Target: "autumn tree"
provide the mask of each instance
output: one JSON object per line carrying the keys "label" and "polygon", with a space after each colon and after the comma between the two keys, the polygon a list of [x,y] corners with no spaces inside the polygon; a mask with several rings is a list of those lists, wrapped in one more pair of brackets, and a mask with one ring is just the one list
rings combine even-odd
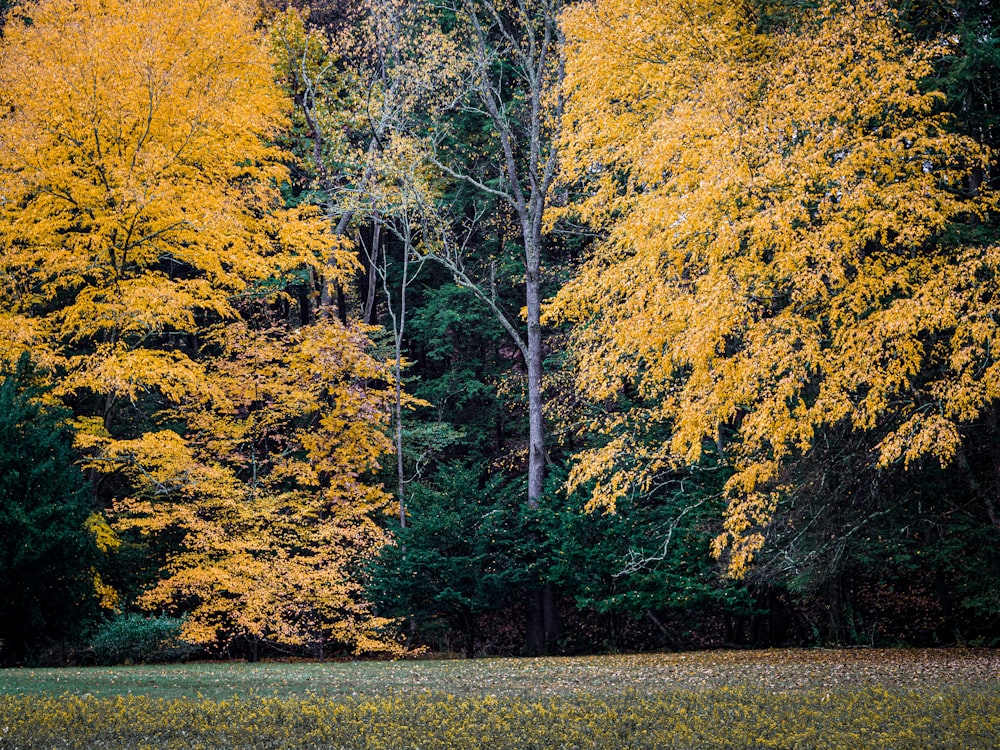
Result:
{"label": "autumn tree", "polygon": [[[919,43],[900,30],[884,3],[868,2],[791,14],[787,22],[763,28],[745,4],[599,1],[574,7],[563,15],[567,41],[566,180],[585,191],[575,209],[607,237],[550,309],[552,315],[577,323],[574,336],[582,386],[593,400],[611,404],[626,390],[642,404],[595,424],[607,442],[581,456],[571,484],[595,483],[592,504],[609,508],[629,492],[647,490],[666,472],[709,456],[732,464],[725,532],[714,543],[733,575],[742,575],[762,544],[777,503],[795,484],[788,467],[842,429],[864,438],[855,459],[874,468],[962,461],[967,426],[992,409],[997,397],[996,246],[969,244],[964,229],[986,218],[994,200],[971,175],[988,164],[987,150],[970,138],[951,132],[940,94],[923,86],[936,56],[950,54],[950,41]],[[664,428],[667,439],[647,439]]]}
{"label": "autumn tree", "polygon": [[[544,352],[540,313],[544,284],[542,273],[546,230],[543,220],[559,162],[555,141],[561,115],[563,64],[558,16],[562,3],[553,1],[517,2],[468,0],[447,6],[456,19],[454,35],[461,39],[468,81],[453,106],[444,112],[428,133],[432,150],[429,159],[448,178],[479,193],[479,202],[495,203],[496,225],[510,224],[519,247],[518,264],[523,264],[523,304],[519,315],[510,314],[497,291],[496,259],[477,258],[460,243],[444,244],[437,255],[461,285],[472,291],[493,313],[524,360],[528,412],[527,505],[537,509],[543,493],[547,460],[543,390]],[[529,607],[527,651],[536,654],[547,650],[556,638],[558,627],[553,589],[547,585],[537,590]],[[487,133],[485,152],[480,143],[452,139],[454,125],[465,117],[481,120]],[[469,270],[477,266],[488,270],[482,275]]]}
{"label": "autumn tree", "polygon": [[523,252],[525,334],[499,306],[487,279],[462,278],[461,257],[446,258],[463,282],[489,304],[521,352],[527,372],[529,433],[528,460],[528,503],[536,505],[543,490],[546,459],[542,388],[543,368],[542,329],[540,319],[542,292],[543,219],[558,164],[554,137],[561,112],[560,86],[563,73],[558,18],[561,3],[548,1],[512,3],[471,1],[455,4],[455,11],[465,26],[470,70],[468,96],[455,104],[485,116],[496,142],[496,149],[486,160],[486,170],[471,171],[463,162],[461,146],[457,151],[442,145],[432,160],[448,175],[500,201],[515,219]]}
{"label": "autumn tree", "polygon": [[[294,150],[300,155],[302,201],[321,207],[335,236],[352,239],[359,228],[375,221],[375,213],[387,213],[386,197],[414,166],[413,160],[400,161],[396,143],[409,137],[415,113],[434,111],[452,96],[447,92],[455,83],[456,41],[447,37],[418,5],[404,0],[367,0],[326,19],[326,25],[311,23],[308,13],[290,8],[272,18],[270,34],[279,80],[294,103],[293,120],[295,124]],[[351,315],[345,287],[333,288],[328,283],[323,290],[324,304],[331,304],[335,297],[343,321]],[[370,271],[363,307],[368,318],[377,274]],[[336,23],[345,13],[351,22]],[[370,260],[361,252],[360,261]]]}
{"label": "autumn tree", "polygon": [[116,406],[151,388],[169,392],[199,388],[202,373],[189,355],[192,337],[207,320],[235,317],[232,301],[258,279],[278,277],[310,260],[320,247],[320,230],[276,208],[270,182],[284,172],[264,137],[279,125],[283,104],[268,75],[268,58],[254,41],[249,7],[216,8],[192,1],[166,13],[155,3],[124,3],[119,7],[49,2],[24,6],[21,20],[6,30],[2,82],[6,110],[2,148],[5,315],[18,317],[19,327],[62,353],[67,366],[66,392],[88,389],[101,397],[105,427],[114,424]]}
{"label": "autumn tree", "polygon": [[179,535],[159,582],[141,596],[139,603],[150,610],[189,614],[183,634],[188,641],[212,646],[245,643],[254,654],[259,644],[308,647],[321,655],[326,644],[349,646],[358,652],[386,650],[387,621],[371,616],[356,569],[386,541],[376,520],[391,498],[364,478],[390,446],[385,433],[389,390],[372,391],[365,383],[383,381],[389,376],[383,364],[366,353],[362,335],[329,321],[292,331],[283,327],[253,328],[239,321],[206,334],[206,344],[217,349],[211,385],[217,392],[208,403],[195,397],[185,399],[171,413],[187,425],[183,438],[171,429],[111,443],[102,454],[140,490],[116,504],[119,529],[133,529],[151,537]]}
{"label": "autumn tree", "polygon": [[136,529],[161,546],[166,560],[162,580],[140,600],[146,606],[188,615],[186,637],[201,643],[221,645],[239,638],[289,644],[336,642],[362,651],[376,646],[372,621],[350,575],[351,561],[381,543],[368,515],[380,512],[386,498],[363,478],[384,450],[381,397],[368,385],[391,378],[367,353],[365,332],[329,322],[300,329],[309,296],[292,293],[314,275],[340,281],[353,263],[312,207],[286,208],[278,188],[287,181],[286,154],[270,144],[285,123],[286,101],[272,79],[272,59],[256,28],[255,9],[240,0],[81,2],[46,0],[21,6],[5,28],[0,75],[3,120],[0,138],[0,263],[3,327],[13,348],[32,348],[58,379],[57,393],[76,410],[77,442],[94,477],[106,477],[98,492],[117,514],[119,530]]}

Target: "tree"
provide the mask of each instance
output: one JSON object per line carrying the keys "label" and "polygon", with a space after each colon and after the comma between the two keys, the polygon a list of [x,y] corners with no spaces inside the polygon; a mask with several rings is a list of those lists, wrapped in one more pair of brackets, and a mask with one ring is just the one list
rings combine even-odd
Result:
{"label": "tree", "polygon": [[[987,219],[995,199],[969,176],[987,165],[987,151],[972,139],[950,132],[939,94],[922,86],[942,48],[916,42],[895,25],[893,15],[879,2],[802,13],[780,28],[758,28],[744,5],[714,2],[627,4],[604,0],[567,11],[567,178],[590,191],[576,208],[607,237],[551,308],[552,315],[577,322],[574,336],[582,386],[594,400],[614,400],[621,389],[631,390],[645,402],[639,409],[614,413],[594,427],[608,436],[607,445],[581,455],[570,484],[597,481],[592,503],[610,508],[632,488],[648,488],[664,470],[711,455],[733,464],[725,531],[714,543],[717,554],[727,550],[730,573],[741,576],[760,547],[779,498],[795,484],[788,466],[842,427],[866,437],[856,460],[878,467],[915,465],[924,459],[961,462],[964,428],[991,408],[998,396],[995,311],[998,250],[994,245],[968,245],[965,228]],[[669,440],[647,442],[643,436],[666,427]]]}
{"label": "tree", "polygon": [[0,158],[5,312],[62,356],[68,374],[60,389],[65,393],[88,389],[102,398],[105,427],[113,424],[120,404],[136,401],[140,392],[160,388],[166,395],[198,390],[203,373],[192,357],[193,339],[207,323],[236,316],[233,301],[253,283],[315,262],[328,245],[316,223],[279,208],[271,181],[284,178],[279,154],[265,140],[281,124],[282,98],[270,80],[269,60],[256,41],[248,5],[187,2],[172,6],[168,14],[159,2],[78,4],[53,0],[24,6],[5,32],[1,86],[5,103]]}
{"label": "tree", "polygon": [[90,527],[101,522],[93,516],[83,475],[73,461],[72,432],[67,423],[69,411],[44,401],[28,355],[23,355],[17,363],[4,362],[0,384],[0,647],[19,658],[48,639],[70,640],[96,615],[98,599],[94,583],[101,584],[95,567],[98,562],[98,550]]}
{"label": "tree", "polygon": [[[294,13],[276,27],[288,86],[299,106],[301,126],[311,145],[312,185],[338,233],[346,230],[352,220],[366,218],[377,226],[393,227],[404,246],[418,216],[420,229],[419,259],[437,261],[490,308],[524,360],[528,384],[528,505],[538,507],[546,463],[542,394],[542,337],[538,318],[542,293],[541,263],[544,210],[557,165],[551,138],[558,120],[561,61],[558,50],[557,3],[459,3],[447,8],[433,8],[423,3],[389,1],[368,3],[363,51],[339,37],[331,43],[306,29]],[[527,314],[527,332],[490,282],[469,267],[496,268],[480,251],[465,257],[466,241],[480,231],[479,220],[487,213],[519,240],[519,252]],[[542,651],[555,636],[553,591],[538,592],[540,611],[529,651]],[[370,284],[361,309],[370,312],[374,278],[379,277],[379,248],[373,244],[365,259]],[[467,139],[469,119],[479,125],[489,146],[485,153],[476,150],[481,143]],[[392,321],[399,352],[401,318]],[[348,164],[346,172],[335,171],[334,164]],[[403,299],[402,287],[390,295]],[[404,249],[404,262],[415,259]],[[468,198],[469,187],[479,196]],[[509,250],[500,242],[500,255]],[[398,481],[400,500],[404,482]]]}
{"label": "tree", "polygon": [[425,482],[415,487],[410,499],[411,522],[395,533],[396,544],[383,548],[372,569],[373,588],[382,607],[396,616],[409,618],[411,626],[410,636],[429,641],[442,623],[462,637],[461,647],[467,658],[475,656],[479,645],[479,620],[483,614],[509,607],[512,594],[524,581],[523,561],[512,550],[511,518],[517,516],[516,504],[496,476],[484,481],[483,471],[456,464],[445,464],[436,472],[434,486]]}
{"label": "tree", "polygon": [[373,616],[363,594],[358,568],[387,540],[376,520],[391,500],[381,488],[365,481],[389,446],[385,431],[390,390],[372,391],[365,383],[387,380],[386,366],[365,352],[360,332],[348,333],[337,322],[328,321],[291,332],[283,328],[255,329],[238,322],[218,329],[208,341],[219,349],[211,382],[221,392],[209,403],[189,398],[171,415],[187,426],[183,439],[170,429],[128,441],[118,440],[101,456],[130,478],[139,491],[116,503],[119,529],[178,539],[168,553],[163,578],[140,597],[139,604],[150,610],[187,615],[182,636],[188,641],[218,648],[246,644],[255,656],[259,644],[307,648],[320,655],[328,643],[360,652],[393,650],[387,620]]}
{"label": "tree", "polygon": [[[469,72],[467,86],[452,108],[430,125],[431,161],[445,175],[480,192],[482,198],[497,202],[497,224],[513,223],[520,238],[524,291],[523,313],[526,330],[502,307],[495,283],[495,263],[478,262],[490,268],[490,278],[479,278],[467,271],[463,243],[444,243],[435,257],[450,270],[458,283],[469,289],[490,308],[519,351],[526,369],[528,408],[527,505],[537,509],[543,493],[547,460],[543,398],[544,352],[540,313],[543,293],[542,263],[545,231],[544,218],[558,166],[556,135],[561,117],[563,65],[558,15],[563,3],[553,0],[523,1],[463,0],[448,7],[455,17],[455,34],[462,38]],[[547,584],[531,594],[535,600],[529,616],[526,651],[533,654],[548,651],[559,630],[554,591]],[[460,120],[463,115],[483,119],[496,146],[477,154],[476,145],[442,137],[449,134],[449,119]]]}
{"label": "tree", "polygon": [[558,16],[562,3],[546,0],[514,3],[471,0],[455,6],[467,28],[471,75],[469,97],[458,104],[474,109],[486,118],[499,145],[489,174],[475,175],[466,171],[460,160],[439,152],[432,159],[445,173],[503,202],[516,218],[523,250],[526,335],[522,335],[482,281],[463,276],[459,259],[447,255],[444,259],[470,288],[493,309],[521,352],[527,369],[529,409],[528,504],[536,507],[543,490],[546,458],[542,387],[543,373],[542,328],[540,318],[542,290],[543,219],[558,165],[555,135],[561,115],[562,100],[560,90],[563,74]]}
{"label": "tree", "polygon": [[[455,44],[416,5],[405,0],[368,0],[349,8],[341,8],[324,28],[308,24],[308,14],[289,8],[271,21],[270,38],[281,83],[295,104],[294,117],[297,134],[293,141],[304,168],[301,201],[321,206],[335,237],[346,239],[356,225],[369,222],[386,206],[381,198],[411,167],[391,154],[399,137],[407,138],[414,113],[435,111],[455,81]],[[323,284],[323,306],[330,305],[335,291],[341,320],[346,323],[350,313],[344,285]],[[368,316],[377,273],[367,265],[368,286],[364,310]],[[372,248],[374,255],[361,261],[377,260],[377,248]]]}
{"label": "tree", "polygon": [[[360,293],[359,316],[367,325],[374,319],[378,286],[385,296],[385,320],[392,333],[396,395],[393,414],[397,470],[396,482],[400,521],[405,526],[404,414],[403,371],[408,292],[425,263],[427,247],[437,232],[428,194],[434,189],[415,149],[409,132],[416,112],[435,110],[454,76],[454,45],[412,3],[391,1],[365,2],[352,8],[352,23],[340,29],[310,27],[307,15],[289,8],[272,22],[270,36],[277,58],[280,77],[296,106],[294,114],[304,170],[300,178],[301,200],[321,206],[337,238],[355,234],[366,283]],[[387,234],[402,245],[398,283],[391,286]],[[351,316],[344,282],[337,286],[339,313],[344,322]],[[370,241],[361,235],[370,226]]]}
{"label": "tree", "polygon": [[0,327],[21,332],[15,344],[36,347],[56,371],[58,395],[76,411],[77,440],[102,501],[115,507],[120,531],[142,531],[163,557],[163,579],[139,599],[144,606],[188,614],[185,636],[200,643],[224,646],[236,639],[292,645],[333,643],[359,650],[376,648],[379,622],[371,617],[353,575],[354,564],[382,542],[370,516],[381,512],[386,497],[368,475],[386,448],[381,387],[392,378],[368,353],[365,330],[326,321],[315,324],[307,286],[316,274],[337,283],[349,277],[354,262],[312,206],[286,208],[279,187],[288,182],[287,154],[271,144],[285,121],[286,102],[273,80],[272,60],[255,27],[255,10],[242,0],[41,1],[23,6],[5,29],[0,67],[0,96],[4,103],[0,141],[0,271],[3,279]]}

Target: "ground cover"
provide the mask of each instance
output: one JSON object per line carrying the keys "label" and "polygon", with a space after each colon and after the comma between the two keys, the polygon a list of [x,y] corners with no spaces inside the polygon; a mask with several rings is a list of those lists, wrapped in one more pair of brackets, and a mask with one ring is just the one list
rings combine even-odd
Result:
{"label": "ground cover", "polygon": [[200,663],[185,665],[46,670],[30,669],[0,670],[0,748],[345,748],[371,750],[403,748],[853,748],[1000,748],[1000,651],[953,649],[947,650],[799,650],[741,651],[538,659],[316,663]]}

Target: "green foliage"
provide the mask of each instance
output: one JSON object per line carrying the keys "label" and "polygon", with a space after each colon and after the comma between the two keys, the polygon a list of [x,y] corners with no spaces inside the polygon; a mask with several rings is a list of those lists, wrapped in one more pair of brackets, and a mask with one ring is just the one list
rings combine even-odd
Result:
{"label": "green foliage", "polygon": [[[670,492],[622,503],[615,515],[583,511],[581,498],[561,493],[566,470],[552,465],[545,492],[536,509],[523,502],[523,485],[488,473],[485,467],[450,462],[441,466],[430,481],[413,485],[408,498],[407,527],[393,529],[396,545],[384,548],[372,569],[371,595],[390,617],[409,618],[412,637],[437,649],[446,649],[446,635],[459,633],[462,649],[471,657],[489,642],[495,649],[498,638],[487,616],[514,618],[528,593],[549,584],[595,624],[566,628],[559,647],[572,652],[620,648],[614,618],[649,619],[661,629],[653,642],[679,647],[703,643],[705,638],[691,632],[709,617],[750,615],[753,610],[752,594],[745,584],[722,578],[708,548],[723,504],[719,491],[720,477],[675,479]],[[683,631],[666,632],[660,618],[688,621]]]}
{"label": "green foliage", "polygon": [[27,355],[23,355],[15,367],[0,366],[0,492],[0,652],[22,659],[31,647],[49,639],[71,638],[95,612],[92,568],[98,561],[95,540],[84,526],[91,512],[84,478],[74,462],[71,431],[66,422],[68,411],[43,401],[43,390]]}
{"label": "green foliage", "polygon": [[133,612],[116,616],[100,625],[90,641],[90,647],[97,662],[106,665],[136,663],[170,662],[184,660],[197,652],[198,647],[181,639],[181,632],[184,624],[182,619],[168,616],[148,617]]}
{"label": "green foliage", "polygon": [[465,439],[444,456],[469,462],[495,459],[510,449],[509,443],[523,428],[521,421],[510,415],[509,396],[501,391],[504,378],[510,369],[513,345],[508,343],[486,307],[477,301],[469,291],[458,286],[436,267],[428,267],[422,279],[424,283],[414,301],[407,339],[407,349],[414,361],[409,388],[414,395],[431,403],[432,408],[415,413],[416,420],[450,423],[462,431]]}
{"label": "green foliage", "polygon": [[[672,612],[685,613],[688,618],[717,613],[744,614],[751,610],[750,593],[744,584],[722,578],[718,563],[710,555],[710,543],[725,505],[721,495],[721,473],[706,471],[680,474],[665,479],[660,490],[647,496],[635,495],[618,504],[617,513],[581,512],[582,499],[578,496],[553,502],[542,510],[547,538],[551,541],[554,572],[564,590],[573,595],[578,606],[592,608],[599,612],[625,614],[644,618],[650,610],[665,616]],[[561,482],[565,472],[554,470],[553,479]]]}
{"label": "green foliage", "polygon": [[[960,130],[995,147],[1000,146],[1000,62],[1000,21],[993,3],[982,0],[895,0],[903,27],[921,39],[944,40],[942,54],[937,61],[935,74],[927,84],[947,94],[949,111],[954,113]],[[996,174],[991,177],[996,187]]]}
{"label": "green foliage", "polygon": [[511,487],[504,487],[502,477],[487,478],[481,467],[466,467],[456,462],[442,465],[434,476],[434,483],[415,484],[407,502],[407,524],[405,528],[394,528],[396,544],[383,548],[371,569],[372,580],[368,591],[390,616],[411,618],[411,627],[422,629],[424,640],[443,624],[462,634],[467,655],[474,654],[478,615],[510,605],[512,596],[528,582],[529,571],[517,544],[522,520]]}

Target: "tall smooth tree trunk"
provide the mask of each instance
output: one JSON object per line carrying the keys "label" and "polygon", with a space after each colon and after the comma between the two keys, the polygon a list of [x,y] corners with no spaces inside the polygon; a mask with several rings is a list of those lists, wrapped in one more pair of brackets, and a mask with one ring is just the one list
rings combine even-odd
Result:
{"label": "tall smooth tree trunk", "polygon": [[[507,4],[500,0],[464,0],[463,7],[470,21],[473,34],[477,93],[483,110],[489,117],[500,143],[500,170],[507,186],[501,190],[486,188],[491,193],[506,200],[516,214],[521,229],[525,264],[525,294],[527,333],[525,342],[515,335],[524,356],[528,379],[529,418],[528,505],[537,508],[543,492],[546,460],[543,407],[543,344],[541,321],[541,261],[543,242],[542,221],[557,165],[557,154],[552,126],[562,115],[562,99],[559,89],[563,76],[558,17],[562,0],[539,0]],[[496,77],[495,61],[502,53],[492,46],[491,28],[511,45],[506,51],[518,72],[518,81],[514,85]],[[528,118],[512,117],[509,109],[512,88],[517,88],[525,98]],[[481,22],[480,13],[488,21],[486,26]]]}
{"label": "tall smooth tree trunk", "polygon": [[528,355],[526,364],[528,384],[529,420],[528,504],[536,509],[543,493],[546,461],[544,416],[543,411],[543,342],[540,318],[541,302],[539,253],[536,248],[532,265],[526,273],[527,344]]}
{"label": "tall smooth tree trunk", "polygon": [[[453,8],[469,20],[470,61],[474,70],[471,93],[479,100],[471,109],[488,117],[500,145],[496,167],[502,182],[484,181],[432,157],[432,161],[447,174],[507,203],[517,218],[522,238],[525,268],[526,335],[501,307],[495,288],[488,290],[467,275],[460,258],[448,256],[436,258],[450,269],[459,284],[472,290],[492,311],[521,352],[527,372],[528,406],[528,459],[527,506],[537,510],[543,495],[547,457],[543,406],[544,346],[541,322],[543,221],[548,195],[555,179],[557,155],[555,132],[562,113],[561,84],[564,74],[558,16],[564,0],[458,0]],[[559,630],[555,603],[558,597],[553,587],[539,583],[539,588],[528,591],[526,653],[546,653],[550,648]]]}
{"label": "tall smooth tree trunk", "polygon": [[[465,6],[474,27],[477,52],[479,97],[500,139],[503,171],[506,178],[506,198],[518,217],[522,235],[525,265],[525,296],[527,335],[522,349],[527,370],[529,434],[527,505],[537,510],[543,495],[547,456],[543,406],[543,340],[541,320],[541,263],[543,243],[542,221],[557,165],[557,151],[551,123],[558,123],[562,110],[561,84],[563,76],[558,16],[562,0],[518,1],[507,6],[500,0],[466,0]],[[557,593],[550,583],[528,591],[525,650],[529,654],[545,654],[553,649],[560,630],[557,608]],[[478,20],[482,9],[501,35],[511,43],[507,52],[514,60],[529,116],[520,122],[508,112],[510,91],[505,91],[503,82],[492,77],[494,68],[491,62],[496,51],[490,49],[490,36]],[[517,20],[513,23],[506,21],[508,12]]]}

